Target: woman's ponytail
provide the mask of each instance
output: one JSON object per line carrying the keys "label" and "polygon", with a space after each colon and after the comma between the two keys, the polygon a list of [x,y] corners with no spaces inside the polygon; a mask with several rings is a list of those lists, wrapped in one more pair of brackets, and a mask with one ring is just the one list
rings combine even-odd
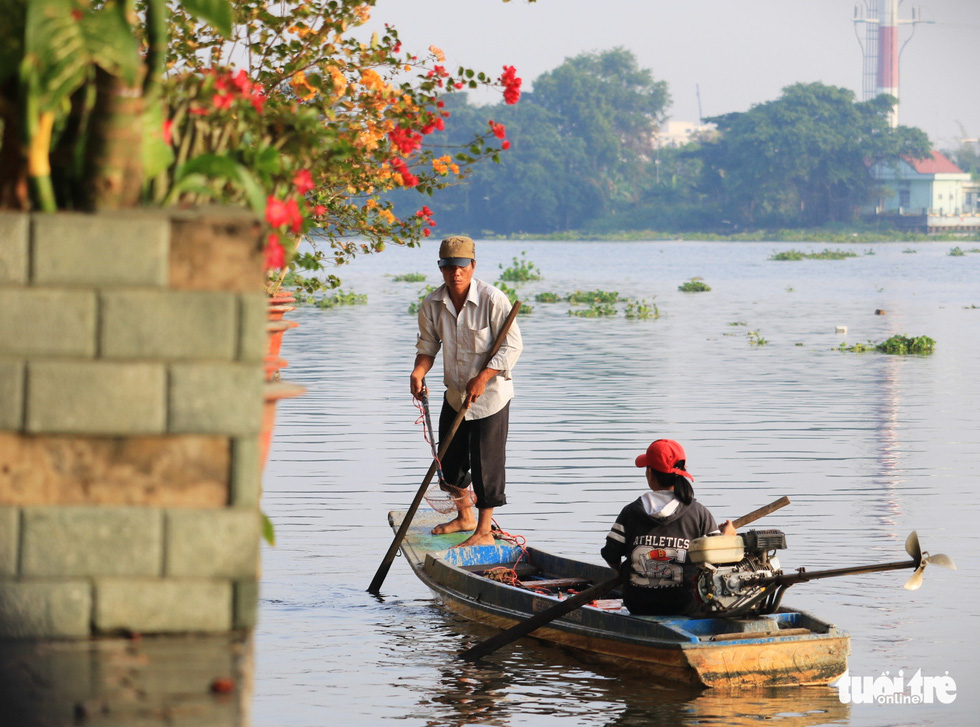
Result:
{"label": "woman's ponytail", "polygon": [[693,488],[691,482],[685,477],[674,474],[675,479],[673,488],[676,499],[685,505],[690,505],[694,498]]}

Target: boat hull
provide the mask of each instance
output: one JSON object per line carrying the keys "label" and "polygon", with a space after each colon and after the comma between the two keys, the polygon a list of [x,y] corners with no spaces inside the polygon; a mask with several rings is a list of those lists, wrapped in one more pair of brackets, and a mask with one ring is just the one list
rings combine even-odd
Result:
{"label": "boat hull", "polygon": [[[806,613],[785,609],[767,616],[747,619],[732,619],[640,616],[585,606],[534,631],[532,637],[585,653],[592,659],[637,668],[671,682],[699,687],[730,688],[828,684],[846,670],[850,639],[845,632]],[[554,556],[531,547],[522,551],[508,544],[447,550],[463,536],[432,536],[430,530],[440,517],[434,512],[420,511],[402,544],[402,551],[414,571],[448,609],[467,619],[503,630],[559,602],[557,597],[502,583],[480,575],[480,571],[522,560],[552,578],[578,577],[597,583],[614,575],[608,568]],[[402,513],[389,514],[393,529],[400,526]]]}

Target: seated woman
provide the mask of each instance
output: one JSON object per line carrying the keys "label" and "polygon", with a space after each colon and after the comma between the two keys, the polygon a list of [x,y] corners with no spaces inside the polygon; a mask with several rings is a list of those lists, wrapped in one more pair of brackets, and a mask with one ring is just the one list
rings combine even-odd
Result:
{"label": "seated woman", "polygon": [[651,490],[623,508],[606,539],[600,555],[613,568],[619,570],[624,557],[628,560],[629,578],[623,589],[624,604],[631,613],[643,615],[679,615],[692,612],[696,605],[692,583],[696,568],[688,563],[687,555],[690,541],[703,536],[720,534],[735,535],[737,530],[728,519],[720,530],[710,512],[693,498],[692,477],[686,470],[686,455],[680,444],[674,440],[660,439],[653,442],[635,461],[637,467],[645,468],[647,484]]}

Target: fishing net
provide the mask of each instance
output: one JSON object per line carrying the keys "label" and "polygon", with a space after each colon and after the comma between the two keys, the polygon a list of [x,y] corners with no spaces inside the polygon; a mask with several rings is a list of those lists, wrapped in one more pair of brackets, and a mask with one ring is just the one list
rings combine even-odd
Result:
{"label": "fishing net", "polygon": [[424,495],[426,501],[432,509],[444,514],[448,514],[457,511],[460,505],[465,506],[474,506],[476,502],[476,497],[471,485],[463,489],[452,487],[450,491],[446,491],[437,485],[432,485]]}

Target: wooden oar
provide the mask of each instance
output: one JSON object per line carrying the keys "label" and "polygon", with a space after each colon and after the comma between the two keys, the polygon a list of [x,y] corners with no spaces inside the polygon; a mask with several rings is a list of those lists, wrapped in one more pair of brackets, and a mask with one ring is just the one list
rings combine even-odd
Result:
{"label": "wooden oar", "polygon": [[[624,583],[628,577],[628,572],[621,572],[615,577],[591,587],[515,625],[459,654],[458,658],[474,661],[518,639],[580,607],[587,604]],[[733,525],[737,528],[755,521],[789,504],[789,499],[785,496],[734,521]]]}
{"label": "wooden oar", "polygon": [[[367,590],[374,595],[378,593],[401,544],[437,469],[437,464],[444,456],[471,403],[467,402],[458,412],[444,441],[440,443],[438,455],[431,464],[385,556]],[[486,368],[499,350],[521,306],[521,301],[516,301],[510,311],[480,369]]]}

